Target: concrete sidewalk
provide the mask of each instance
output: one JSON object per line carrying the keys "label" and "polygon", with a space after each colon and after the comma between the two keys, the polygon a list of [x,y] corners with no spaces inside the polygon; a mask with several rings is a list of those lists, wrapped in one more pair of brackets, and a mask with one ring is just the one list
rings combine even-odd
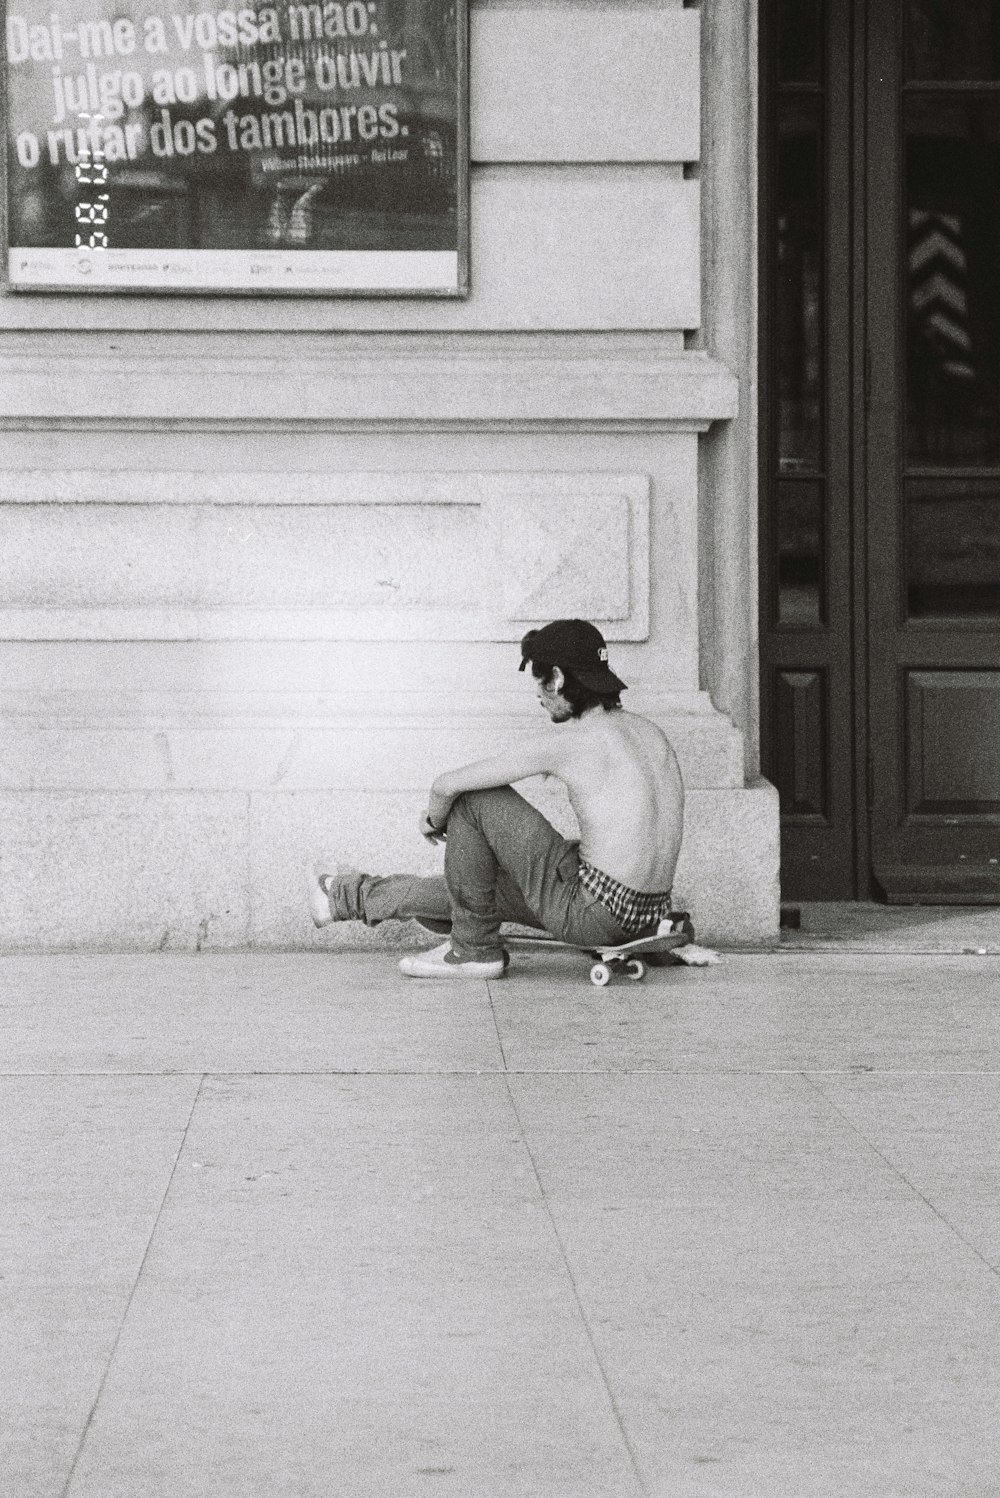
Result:
{"label": "concrete sidewalk", "polygon": [[985,1498],[1000,1494],[1000,1192],[1000,957],[796,953],[728,957],[719,969],[652,971],[645,983],[592,989],[585,963],[566,953],[519,954],[513,976],[494,985],[405,981],[390,954],[8,957],[0,959],[0,1492],[8,1498],[628,1498]]}

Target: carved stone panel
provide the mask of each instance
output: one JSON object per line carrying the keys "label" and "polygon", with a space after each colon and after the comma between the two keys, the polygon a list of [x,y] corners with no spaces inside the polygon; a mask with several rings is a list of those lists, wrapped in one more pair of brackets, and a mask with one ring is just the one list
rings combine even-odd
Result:
{"label": "carved stone panel", "polygon": [[563,614],[590,617],[613,639],[642,640],[648,633],[649,557],[649,478],[613,473],[292,473],[88,472],[35,471],[0,475],[4,567],[0,571],[0,639],[208,639],[513,640],[532,625]]}

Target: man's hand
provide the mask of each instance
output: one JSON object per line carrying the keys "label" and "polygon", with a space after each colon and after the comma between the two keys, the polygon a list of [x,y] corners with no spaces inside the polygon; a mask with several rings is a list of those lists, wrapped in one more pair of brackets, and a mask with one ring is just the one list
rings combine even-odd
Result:
{"label": "man's hand", "polygon": [[425,839],[433,844],[443,843],[446,839],[446,828],[433,823],[428,810],[421,815],[419,827],[421,834]]}
{"label": "man's hand", "polygon": [[455,797],[450,789],[447,776],[439,776],[431,786],[428,800],[426,816],[431,826],[444,833]]}

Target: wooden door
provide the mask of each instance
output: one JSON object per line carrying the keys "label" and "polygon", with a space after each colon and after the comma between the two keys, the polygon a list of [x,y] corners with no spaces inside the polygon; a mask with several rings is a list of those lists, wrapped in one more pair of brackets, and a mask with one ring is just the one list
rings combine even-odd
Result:
{"label": "wooden door", "polygon": [[854,441],[855,181],[853,170],[853,0],[761,0],[761,429],[761,712],[763,768],[782,797],[782,892],[794,898],[849,899],[857,893],[858,710],[855,698],[856,643],[852,539],[856,452]]}
{"label": "wooden door", "polygon": [[1000,0],[762,0],[761,677],[763,766],[782,794],[782,889],[786,898],[885,898],[893,901],[1000,902],[1000,273]]}
{"label": "wooden door", "polygon": [[987,0],[898,0],[871,6],[868,27],[868,246],[867,315],[870,356],[868,428],[868,602],[872,868],[877,889],[891,901],[1000,902],[1000,138],[1000,6]]}

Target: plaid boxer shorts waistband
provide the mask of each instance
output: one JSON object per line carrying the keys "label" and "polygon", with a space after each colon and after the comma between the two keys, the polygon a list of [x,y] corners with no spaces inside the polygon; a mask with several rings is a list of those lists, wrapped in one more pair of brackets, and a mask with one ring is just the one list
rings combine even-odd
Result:
{"label": "plaid boxer shorts waistband", "polygon": [[667,917],[671,912],[671,892],[648,892],[635,890],[581,859],[579,867],[579,881],[582,887],[595,896],[614,917],[626,933],[635,934]]}

